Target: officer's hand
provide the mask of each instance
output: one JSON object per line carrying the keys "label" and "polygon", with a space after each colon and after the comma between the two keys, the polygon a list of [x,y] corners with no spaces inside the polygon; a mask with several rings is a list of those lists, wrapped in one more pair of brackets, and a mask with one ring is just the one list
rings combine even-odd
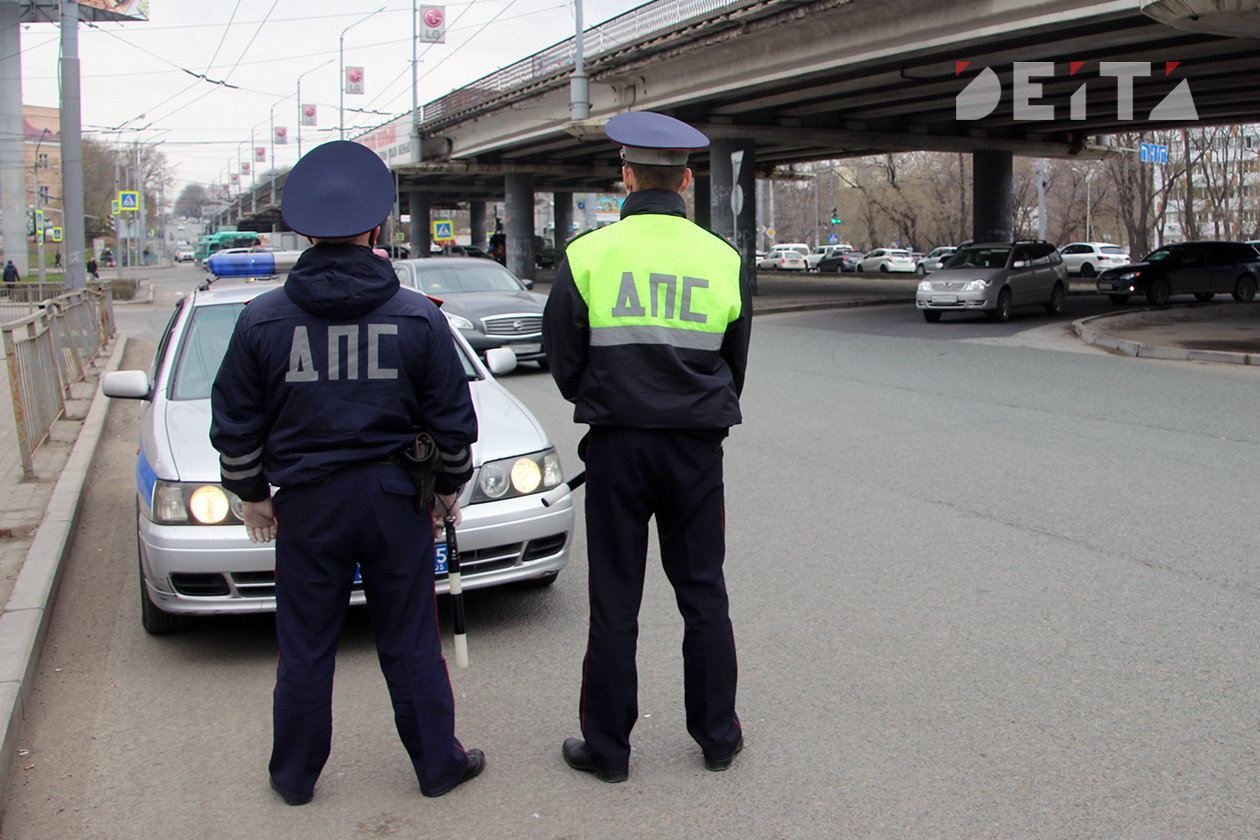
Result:
{"label": "officer's hand", "polygon": [[243,513],[242,517],[251,542],[258,543],[265,543],[274,540],[277,534],[277,521],[275,517],[272,500],[269,498],[259,502],[243,502]]}
{"label": "officer's hand", "polygon": [[462,521],[462,513],[459,506],[457,494],[435,494],[432,516],[433,520],[433,531],[435,539],[439,539],[443,537],[447,517],[453,516],[455,525],[458,526]]}

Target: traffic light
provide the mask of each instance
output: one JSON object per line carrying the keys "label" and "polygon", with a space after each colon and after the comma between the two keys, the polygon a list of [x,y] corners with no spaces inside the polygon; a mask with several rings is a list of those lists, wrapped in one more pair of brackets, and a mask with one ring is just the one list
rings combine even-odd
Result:
{"label": "traffic light", "polygon": [[837,209],[833,208],[831,220],[831,224],[834,225],[842,224],[843,220],[839,217]]}

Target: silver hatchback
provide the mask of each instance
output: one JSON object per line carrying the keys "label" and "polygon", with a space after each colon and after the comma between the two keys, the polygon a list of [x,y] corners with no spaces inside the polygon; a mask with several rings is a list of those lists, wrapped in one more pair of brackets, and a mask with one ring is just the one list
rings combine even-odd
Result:
{"label": "silver hatchback", "polygon": [[[251,543],[241,522],[241,501],[219,484],[219,459],[209,440],[211,387],[237,319],[249,299],[276,286],[275,282],[213,285],[190,293],[180,301],[161,339],[150,370],[108,372],[101,383],[106,396],[141,400],[140,443],[136,467],[138,552],[143,625],[152,634],[180,630],[187,616],[275,611],[274,547]],[[550,439],[529,410],[496,379],[453,327],[452,336],[464,365],[478,417],[480,436],[473,448],[475,475],[461,493],[463,520],[459,532],[463,588],[472,589],[508,583],[543,586],[552,583],[568,560],[574,516],[569,497],[545,508],[540,495],[563,482],[560,461]],[[489,364],[499,373],[515,367],[513,352],[500,348],[489,352]],[[448,590],[442,544],[434,557],[439,593]],[[350,603],[364,603],[362,584],[356,584]]]}
{"label": "silver hatchback", "polygon": [[1041,305],[1052,315],[1062,313],[1068,286],[1062,259],[1052,244],[1037,240],[1021,240],[1011,243],[974,244],[961,248],[943,264],[941,268],[920,282],[916,292],[916,305],[928,322],[938,322],[945,311],[981,311],[996,321],[1009,321],[1013,306]]}

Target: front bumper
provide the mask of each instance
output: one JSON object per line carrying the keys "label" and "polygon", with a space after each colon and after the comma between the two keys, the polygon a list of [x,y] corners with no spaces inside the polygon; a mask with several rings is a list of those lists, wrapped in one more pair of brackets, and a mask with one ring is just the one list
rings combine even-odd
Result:
{"label": "front bumper", "polygon": [[[152,602],[163,611],[174,614],[203,615],[275,612],[275,563],[273,546],[250,543],[243,526],[159,525],[141,515],[137,528],[144,585]],[[574,516],[571,498],[567,497],[551,507],[542,506],[539,493],[528,496],[463,506],[464,519],[458,530],[462,588],[466,590],[537,579],[559,572],[567,563],[571,545]],[[349,599],[352,606],[366,603],[362,585],[356,584]],[[435,580],[438,594],[450,591],[445,573]]]}
{"label": "front bumper", "polygon": [[985,310],[995,308],[996,304],[990,300],[989,290],[964,292],[964,291],[934,291],[928,292],[916,291],[916,308],[921,309],[946,310]]}

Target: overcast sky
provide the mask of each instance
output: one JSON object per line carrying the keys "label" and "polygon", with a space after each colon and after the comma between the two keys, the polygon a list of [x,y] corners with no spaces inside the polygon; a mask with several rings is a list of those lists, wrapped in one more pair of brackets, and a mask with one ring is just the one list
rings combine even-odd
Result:
{"label": "overcast sky", "polygon": [[[411,110],[411,0],[151,0],[148,22],[80,24],[80,45],[83,131],[111,143],[156,143],[174,165],[177,195],[185,184],[219,182],[236,169],[237,155],[248,161],[252,128],[254,146],[270,146],[270,123],[288,128],[289,145],[276,147],[276,162],[290,166],[297,158],[298,109],[295,96],[299,74],[303,101],[318,105],[318,127],[302,129],[302,151],[338,136],[338,43],[344,29],[344,65],[364,67],[366,94],[345,96],[347,137]],[[573,3],[562,0],[475,0],[446,4],[446,44],[420,44],[419,100],[422,104],[574,35]],[[54,23],[22,26],[23,103],[51,107],[59,105],[58,71],[59,29]],[[583,17],[587,28],[642,4],[643,0],[584,0]]]}

